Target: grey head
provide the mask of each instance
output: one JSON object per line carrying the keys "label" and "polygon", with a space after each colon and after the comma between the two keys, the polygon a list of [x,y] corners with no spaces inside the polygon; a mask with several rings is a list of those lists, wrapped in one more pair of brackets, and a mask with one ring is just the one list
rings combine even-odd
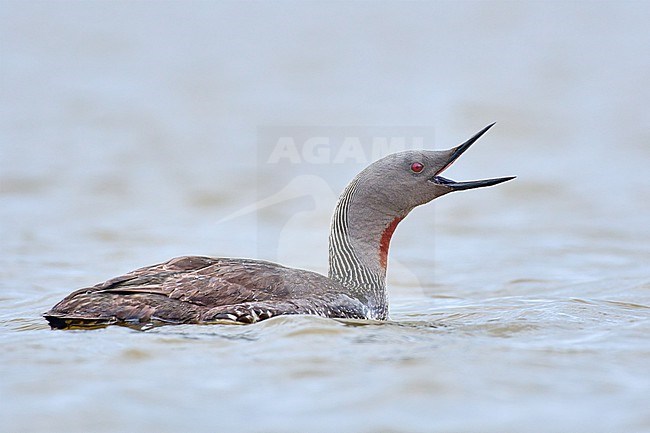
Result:
{"label": "grey head", "polygon": [[382,319],[387,318],[388,304],[385,280],[390,240],[397,226],[414,208],[453,191],[466,190],[494,185],[513,179],[513,176],[462,182],[454,181],[441,176],[442,172],[456,160],[494,124],[490,124],[458,147],[442,151],[424,150],[405,151],[389,155],[373,163],[356,176],[341,195],[333,216],[330,237],[329,276],[351,290],[368,308],[368,317]]}
{"label": "grey head", "polygon": [[358,186],[357,191],[363,191],[365,207],[370,208],[374,211],[397,217],[403,217],[416,207],[427,203],[436,198],[455,191],[466,190],[496,185],[514,179],[514,176],[459,182],[441,176],[442,172],[446,169],[486,132],[495,124],[491,123],[459,146],[446,150],[439,151],[429,150],[412,150],[395,153],[387,156],[370,165],[357,176]]}

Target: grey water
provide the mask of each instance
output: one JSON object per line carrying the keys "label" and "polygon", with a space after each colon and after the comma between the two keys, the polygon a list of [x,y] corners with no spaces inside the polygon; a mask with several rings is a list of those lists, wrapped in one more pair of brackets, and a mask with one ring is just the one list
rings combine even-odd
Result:
{"label": "grey water", "polygon": [[[643,2],[50,2],[0,1],[0,432],[236,431],[475,432],[649,432],[650,382],[650,58],[650,6]],[[328,222],[338,193],[357,172],[390,147],[453,147],[493,121],[498,123],[444,175],[458,180],[517,175],[517,180],[496,187],[452,194],[414,211],[399,226],[392,241],[388,277],[391,310],[389,322],[346,322],[313,317],[279,317],[249,326],[166,326],[141,331],[118,326],[88,331],[51,331],[40,315],[73,289],[88,286],[139,267],[187,254],[260,258],[326,273]]]}

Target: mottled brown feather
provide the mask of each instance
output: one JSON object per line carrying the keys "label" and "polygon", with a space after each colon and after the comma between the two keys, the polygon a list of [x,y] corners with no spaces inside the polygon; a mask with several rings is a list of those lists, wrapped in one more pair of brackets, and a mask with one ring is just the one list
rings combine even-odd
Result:
{"label": "mottled brown feather", "polygon": [[70,294],[44,315],[53,327],[83,326],[87,322],[91,327],[99,324],[160,322],[165,323],[205,323],[225,320],[244,323],[250,323],[283,314],[314,314],[326,317],[365,318],[365,308],[361,301],[351,296],[346,288],[322,275],[313,272],[285,267],[277,264],[256,260],[189,256],[176,258],[166,262],[138,269],[88,288],[78,290]]}

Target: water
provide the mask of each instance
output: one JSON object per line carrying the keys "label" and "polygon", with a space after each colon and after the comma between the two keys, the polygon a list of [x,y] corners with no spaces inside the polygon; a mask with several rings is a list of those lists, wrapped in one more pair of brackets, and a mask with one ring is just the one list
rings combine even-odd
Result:
{"label": "water", "polygon": [[[648,59],[650,7],[641,2],[553,3],[232,3],[2,2],[1,7],[0,268],[0,432],[212,431],[217,430],[259,431],[638,432],[650,431],[650,268],[650,181],[646,173],[650,157],[650,63]],[[391,319],[388,323],[344,322],[311,317],[280,317],[250,326],[178,326],[139,331],[118,327],[90,331],[52,332],[39,315],[72,290],[142,266],[186,254],[257,257],[326,273],[327,223],[338,192],[368,161],[280,164],[268,163],[279,131],[294,136],[317,130],[340,140],[348,130],[365,140],[383,126],[410,138],[425,130],[430,147],[449,148],[496,119],[499,123],[447,173],[456,180],[517,174],[518,180],[490,189],[454,194],[413,212],[399,227],[392,242],[389,269]]]}

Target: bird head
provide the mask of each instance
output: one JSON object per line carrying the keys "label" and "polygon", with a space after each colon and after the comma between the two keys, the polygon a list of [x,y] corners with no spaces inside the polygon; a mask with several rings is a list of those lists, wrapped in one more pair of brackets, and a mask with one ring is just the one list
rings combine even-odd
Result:
{"label": "bird head", "polygon": [[514,179],[514,176],[468,181],[454,181],[440,175],[450,166],[486,132],[494,125],[494,123],[487,126],[463,143],[450,149],[438,151],[430,150],[410,150],[391,154],[373,163],[360,173],[357,180],[364,185],[359,190],[366,192],[367,206],[379,211],[382,206],[392,214],[404,216],[414,208],[427,203],[438,197],[445,195],[451,192],[491,186]]}

